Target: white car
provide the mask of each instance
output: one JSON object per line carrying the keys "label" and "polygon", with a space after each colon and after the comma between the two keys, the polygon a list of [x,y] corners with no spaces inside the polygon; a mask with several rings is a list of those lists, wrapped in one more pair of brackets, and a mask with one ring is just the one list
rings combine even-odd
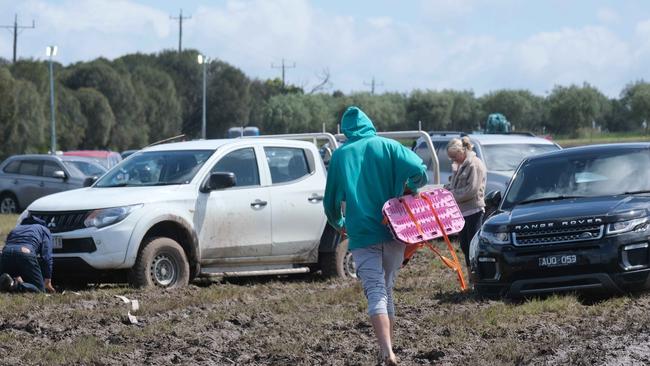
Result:
{"label": "white car", "polygon": [[172,287],[185,285],[196,276],[278,274],[305,272],[319,268],[327,274],[336,274],[335,249],[339,240],[338,234],[328,224],[321,205],[327,176],[316,146],[309,142],[265,138],[254,139],[203,140],[158,145],[139,151],[110,170],[90,187],[48,196],[33,202],[22,215],[32,214],[46,220],[55,240],[54,259],[55,278],[92,281],[96,275],[118,275],[136,286]]}

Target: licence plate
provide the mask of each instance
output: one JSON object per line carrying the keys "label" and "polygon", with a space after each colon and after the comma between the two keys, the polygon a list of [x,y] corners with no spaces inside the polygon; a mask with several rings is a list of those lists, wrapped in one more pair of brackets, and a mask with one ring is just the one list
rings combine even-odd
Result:
{"label": "licence plate", "polygon": [[552,255],[550,256],[546,256],[538,258],[538,263],[539,267],[554,267],[571,265],[577,263],[577,255]]}
{"label": "licence plate", "polygon": [[62,249],[63,245],[62,242],[62,238],[60,237],[54,236],[53,239],[53,249]]}

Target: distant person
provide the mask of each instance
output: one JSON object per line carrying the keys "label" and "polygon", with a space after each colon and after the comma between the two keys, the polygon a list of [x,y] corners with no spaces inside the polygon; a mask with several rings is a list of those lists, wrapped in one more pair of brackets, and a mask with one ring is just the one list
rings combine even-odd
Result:
{"label": "distant person", "polygon": [[[341,124],[343,132],[348,140],[344,145],[333,152],[329,165],[324,200],[324,207],[329,223],[342,233],[347,232],[350,250],[356,265],[357,274],[362,283],[368,303],[368,313],[381,350],[382,361],[387,365],[397,365],[397,360],[392,348],[392,333],[394,326],[395,313],[392,293],[397,274],[403,260],[405,245],[394,240],[387,226],[383,224],[382,207],[387,200],[403,195],[405,184],[413,193],[427,182],[426,168],[421,159],[413,152],[396,141],[376,136],[376,131],[370,119],[358,107],[349,107],[343,115]],[[343,201],[346,205],[344,218],[341,209]]]}
{"label": "distant person", "polygon": [[17,283],[10,282],[10,290],[18,289],[28,291],[32,289],[31,285],[41,292],[55,292],[51,282],[53,267],[52,246],[53,246],[51,234],[44,221],[36,217],[28,216],[8,234],[0,259],[0,279],[0,283],[6,286],[10,279]]}
{"label": "distant person", "polygon": [[469,138],[466,136],[461,139],[455,138],[449,141],[447,148],[447,153],[450,160],[458,167],[453,172],[450,181],[445,187],[453,194],[465,220],[465,224],[459,235],[460,246],[464,254],[467,267],[469,268],[469,249],[470,241],[479,229],[482,223],[485,206],[484,199],[486,184],[486,168],[482,160],[477,157]]}

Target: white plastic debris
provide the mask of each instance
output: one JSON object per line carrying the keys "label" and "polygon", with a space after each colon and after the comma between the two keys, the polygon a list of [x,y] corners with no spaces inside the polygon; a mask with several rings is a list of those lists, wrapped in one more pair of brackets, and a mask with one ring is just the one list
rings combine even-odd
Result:
{"label": "white plastic debris", "polygon": [[138,324],[138,320],[137,320],[136,316],[132,315],[130,311],[136,312],[139,308],[139,301],[134,299],[128,299],[127,297],[119,295],[114,296],[120,299],[129,306],[129,310],[127,312],[127,318],[131,325],[132,324]]}

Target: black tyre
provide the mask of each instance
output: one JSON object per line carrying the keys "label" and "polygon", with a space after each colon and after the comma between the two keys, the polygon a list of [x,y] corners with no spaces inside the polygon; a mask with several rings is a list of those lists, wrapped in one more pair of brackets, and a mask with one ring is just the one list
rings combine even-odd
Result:
{"label": "black tyre", "polygon": [[18,201],[15,195],[11,193],[5,193],[0,196],[0,213],[5,214],[11,214],[19,212],[19,206]]}
{"label": "black tyre", "polygon": [[351,253],[348,250],[348,240],[346,239],[338,244],[334,252],[323,252],[319,253],[319,266],[323,275],[327,277],[356,278],[356,271]]}
{"label": "black tyre", "polygon": [[189,283],[189,264],[185,253],[183,249],[177,242],[172,239],[164,237],[159,237],[150,239],[143,244],[143,248],[139,254],[135,264],[130,272],[129,279],[131,284],[136,287],[152,287],[173,288],[185,286]]}

